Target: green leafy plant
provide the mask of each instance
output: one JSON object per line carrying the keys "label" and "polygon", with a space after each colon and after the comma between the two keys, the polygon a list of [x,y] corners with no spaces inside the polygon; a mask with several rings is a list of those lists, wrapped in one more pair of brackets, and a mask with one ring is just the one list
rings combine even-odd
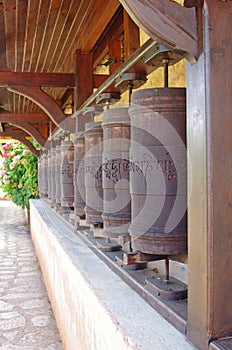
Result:
{"label": "green leafy plant", "polygon": [[29,209],[29,199],[34,198],[38,198],[37,170],[37,157],[30,151],[27,148],[24,144],[18,143],[7,143],[2,146],[1,150],[2,156],[4,160],[2,165],[0,168],[0,185],[3,191],[6,195],[6,197],[10,197],[13,202],[17,205]]}

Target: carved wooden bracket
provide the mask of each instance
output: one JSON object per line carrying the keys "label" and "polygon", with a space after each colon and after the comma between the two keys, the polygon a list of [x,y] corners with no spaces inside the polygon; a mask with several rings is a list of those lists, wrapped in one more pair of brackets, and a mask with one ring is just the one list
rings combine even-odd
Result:
{"label": "carved wooden bracket", "polygon": [[153,39],[171,49],[180,53],[192,63],[195,63],[198,56],[197,22],[195,8],[185,8],[175,2],[167,0],[120,0],[125,9],[135,22],[139,26]]}
{"label": "carved wooden bracket", "polygon": [[16,126],[25,131],[29,134],[37,141],[39,145],[44,146],[46,142],[46,140],[43,136],[38,130],[37,128],[36,128],[29,123],[34,121],[41,122],[48,122],[49,118],[44,114],[34,114],[36,115],[31,114],[19,115],[21,114],[4,113],[0,113],[0,122],[6,122]]}
{"label": "carved wooden bracket", "polygon": [[34,147],[31,142],[30,142],[25,138],[29,136],[27,133],[21,130],[16,130],[12,128],[13,129],[9,128],[8,127],[7,131],[3,132],[0,133],[0,137],[10,137],[17,140],[21,142],[26,146],[27,146],[30,151],[35,155],[38,156],[40,155],[40,151],[34,148]]}
{"label": "carved wooden bracket", "polygon": [[39,87],[17,86],[11,86],[7,88],[9,90],[24,96],[28,98],[38,105],[49,117],[54,123],[58,127],[66,117],[62,110],[54,100]]}
{"label": "carved wooden bracket", "polygon": [[39,145],[43,147],[47,141],[40,133],[39,131],[28,122],[24,121],[20,122],[14,122],[13,120],[12,124],[27,132],[28,134],[32,136]]}

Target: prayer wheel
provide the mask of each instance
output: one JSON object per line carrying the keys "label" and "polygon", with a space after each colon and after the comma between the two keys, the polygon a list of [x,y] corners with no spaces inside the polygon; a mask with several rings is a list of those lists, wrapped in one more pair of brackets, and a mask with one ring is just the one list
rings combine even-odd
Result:
{"label": "prayer wheel", "polygon": [[130,163],[129,159],[130,139],[130,117],[128,112],[128,108],[116,108],[104,111],[103,116],[102,129],[103,127],[103,147],[102,168],[103,196],[104,200],[103,205],[103,212],[102,216],[103,220],[103,227],[105,236],[114,238],[119,236],[121,234],[128,233],[128,229],[131,217],[131,202],[129,190],[129,177]]}
{"label": "prayer wheel", "polygon": [[86,204],[85,208],[86,220],[88,223],[97,224],[102,223],[102,218],[101,216],[103,208],[103,202],[102,179],[102,148],[103,134],[101,126],[101,123],[97,122],[87,123],[85,127],[85,177],[86,199]]}
{"label": "prayer wheel", "polygon": [[55,168],[56,176],[55,174],[56,188],[56,205],[59,206],[61,205],[61,184],[60,177],[61,159],[61,145],[57,145],[56,148],[56,153]]}
{"label": "prayer wheel", "polygon": [[42,177],[43,187],[43,196],[45,199],[48,195],[48,155],[47,150],[45,150],[42,155],[43,159],[43,170],[42,174],[43,178]]}
{"label": "prayer wheel", "polygon": [[85,146],[85,141],[84,132],[82,131],[77,133],[76,133],[74,141],[74,211],[75,215],[81,218],[85,218],[85,210],[84,212],[85,204],[85,170],[84,166]]}
{"label": "prayer wheel", "polygon": [[43,166],[42,162],[43,160],[41,155],[38,159],[38,190],[40,197],[43,197],[43,190],[42,175],[43,168],[41,167]]}
{"label": "prayer wheel", "polygon": [[169,255],[187,252],[187,216],[186,212],[187,204],[186,163],[186,92],[184,88],[156,88],[142,90],[134,92],[131,97],[131,106],[129,110],[131,118],[131,140],[130,188],[132,204],[132,221],[129,229],[133,250],[142,252],[146,254]]}
{"label": "prayer wheel", "polygon": [[53,206],[56,202],[56,148],[54,145],[51,150],[51,203]]}
{"label": "prayer wheel", "polygon": [[52,190],[51,185],[52,187],[51,171],[51,149],[49,149],[47,155],[47,171],[48,187],[48,201],[50,204],[51,200]]}
{"label": "prayer wheel", "polygon": [[61,144],[61,163],[60,172],[61,194],[61,206],[64,208],[73,208],[74,196],[73,176],[74,154],[74,147],[73,142],[69,141],[62,141]]}

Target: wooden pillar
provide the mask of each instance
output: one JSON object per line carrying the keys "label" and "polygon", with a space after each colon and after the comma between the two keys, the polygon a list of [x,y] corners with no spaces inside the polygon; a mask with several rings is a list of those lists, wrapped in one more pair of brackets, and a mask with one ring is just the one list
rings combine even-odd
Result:
{"label": "wooden pillar", "polygon": [[232,47],[231,43],[232,23],[232,2],[220,0],[206,0],[204,6],[204,38],[203,47],[204,51],[195,65],[187,65],[187,94],[188,108],[187,114],[188,136],[188,148],[191,165],[188,170],[189,176],[190,201],[188,210],[189,264],[188,328],[187,335],[194,343],[202,349],[206,349],[211,340],[232,335],[232,299],[231,295],[232,287],[232,141],[231,135],[232,125],[231,109],[232,105]]}
{"label": "wooden pillar", "polygon": [[88,53],[82,53],[81,50],[77,50],[76,53],[76,75],[77,97],[77,107],[78,109],[93,92],[93,54],[92,52]]}

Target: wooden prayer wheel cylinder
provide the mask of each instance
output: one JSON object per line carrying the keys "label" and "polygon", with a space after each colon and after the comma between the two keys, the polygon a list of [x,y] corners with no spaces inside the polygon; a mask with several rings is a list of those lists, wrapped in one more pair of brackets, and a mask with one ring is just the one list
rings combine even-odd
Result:
{"label": "wooden prayer wheel cylinder", "polygon": [[74,196],[73,176],[74,156],[74,147],[73,142],[69,141],[62,141],[61,144],[61,163],[60,172],[61,194],[61,206],[64,208],[73,208]]}
{"label": "wooden prayer wheel cylinder", "polygon": [[60,171],[61,165],[61,145],[57,145],[56,148],[56,154],[55,169],[56,173],[55,177],[56,185],[56,205],[59,206],[61,205],[61,186],[60,175],[61,169]]}
{"label": "wooden prayer wheel cylinder", "polygon": [[87,123],[85,127],[85,177],[86,199],[86,204],[85,208],[86,220],[89,223],[95,224],[102,223],[102,218],[101,216],[103,208],[103,202],[102,179],[102,151],[103,147],[102,143],[103,139],[103,134],[101,126],[101,123],[97,122]]}
{"label": "wooden prayer wheel cylinder", "polygon": [[104,200],[103,205],[103,212],[102,216],[103,220],[103,227],[105,236],[114,238],[119,236],[120,234],[127,233],[131,218],[131,200],[129,190],[130,163],[129,159],[130,139],[130,117],[128,112],[128,108],[117,108],[104,111],[103,116],[102,129],[103,127],[103,158],[102,156],[103,169],[102,173],[103,179],[103,196]]}
{"label": "wooden prayer wheel cylinder", "polygon": [[149,254],[168,255],[183,253],[187,252],[187,192],[186,169],[186,92],[184,88],[154,88],[134,92],[131,97],[132,104],[129,110],[131,118],[131,154],[130,189],[132,200],[132,222],[129,229],[131,237],[133,250]]}
{"label": "wooden prayer wheel cylinder", "polygon": [[56,147],[53,146],[51,150],[51,203],[54,204],[56,203]]}
{"label": "wooden prayer wheel cylinder", "polygon": [[85,141],[84,132],[82,131],[76,133],[74,141],[74,211],[75,215],[81,218],[85,218],[85,211],[84,209],[86,204],[85,201],[86,201],[85,196],[86,198],[85,191],[85,169],[84,165],[85,147]]}
{"label": "wooden prayer wheel cylinder", "polygon": [[49,204],[51,202],[52,190],[52,186],[51,169],[51,151],[49,148],[47,155],[47,171],[48,187],[48,200]]}
{"label": "wooden prayer wheel cylinder", "polygon": [[45,150],[42,155],[43,161],[43,170],[42,174],[43,190],[43,196],[45,199],[48,195],[48,157],[47,150]]}

